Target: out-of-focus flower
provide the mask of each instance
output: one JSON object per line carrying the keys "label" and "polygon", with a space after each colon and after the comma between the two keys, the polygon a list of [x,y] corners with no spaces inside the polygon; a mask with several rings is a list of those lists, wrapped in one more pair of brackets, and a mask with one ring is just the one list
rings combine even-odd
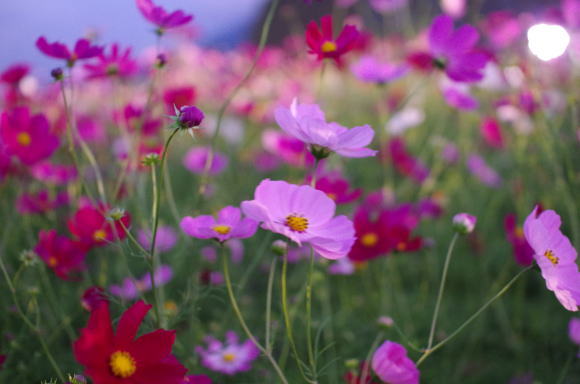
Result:
{"label": "out-of-focus flower", "polygon": [[16,203],[16,208],[20,214],[44,214],[69,203],[69,198],[68,194],[66,191],[58,193],[56,196],[51,196],[48,190],[44,189],[35,194],[24,194],[20,195]]}
{"label": "out-of-focus flower", "polygon": [[484,159],[480,155],[473,154],[468,157],[467,162],[467,166],[469,171],[481,182],[486,185],[490,187],[496,188],[500,186],[502,182],[502,180],[498,173],[486,163]]}
{"label": "out-of-focus flower", "polygon": [[352,275],[355,271],[355,266],[353,262],[348,258],[342,258],[332,263],[328,267],[328,273],[336,275]]}
{"label": "out-of-focus flower", "polygon": [[36,254],[45,262],[48,267],[52,269],[59,278],[66,280],[73,279],[75,274],[81,271],[85,268],[84,262],[85,258],[85,252],[82,246],[78,243],[63,236],[59,236],[55,230],[43,231],[39,232],[39,240],[35,248]]}
{"label": "out-of-focus flower", "polygon": [[[191,172],[199,174],[204,173],[208,157],[210,155],[211,147],[196,147],[189,150],[183,158],[183,165]],[[216,175],[222,172],[228,166],[228,158],[220,152],[214,151],[212,161],[209,167],[209,174]]]}
{"label": "out-of-focus flower", "polygon": [[454,216],[452,220],[453,227],[456,232],[463,235],[467,234],[472,233],[475,228],[476,223],[478,219],[473,215],[466,213],[459,213]]}
{"label": "out-of-focus flower", "polygon": [[326,15],[321,18],[321,24],[319,28],[316,22],[312,21],[308,24],[306,31],[306,42],[309,48],[309,53],[316,54],[319,60],[327,58],[333,59],[336,63],[340,65],[342,55],[354,49],[360,34],[355,25],[345,25],[336,39],[333,36],[333,25],[332,16]]}
{"label": "out-of-focus flower", "polygon": [[538,214],[538,207],[535,207],[524,223],[524,235],[534,252],[534,258],[540,268],[548,289],[553,291],[560,303],[569,311],[577,311],[580,304],[580,273],[576,263],[577,253],[567,237],[560,232],[561,221],[560,217],[554,210],[546,210]]}
{"label": "out-of-focus flower", "polygon": [[98,286],[93,286],[86,289],[81,298],[81,304],[83,308],[89,311],[92,311],[98,308],[102,302],[108,302],[108,298],[104,289]]}
{"label": "out-of-focus flower", "polygon": [[230,239],[236,238],[241,239],[253,236],[257,229],[258,223],[250,218],[241,218],[241,209],[230,206],[225,206],[218,214],[217,221],[212,215],[205,215],[194,217],[187,217],[183,218],[180,224],[183,231],[190,236],[203,239],[215,239],[220,242],[224,242]]}
{"label": "out-of-focus flower", "polygon": [[72,51],[65,45],[59,42],[49,43],[43,35],[36,40],[36,45],[39,50],[46,55],[54,58],[66,60],[68,67],[73,67],[77,60],[81,60],[93,58],[99,56],[103,51],[103,47],[92,45],[90,41],[86,39],[79,39],[76,43]]}
{"label": "out-of-focus flower", "polygon": [[136,0],[136,3],[139,10],[146,19],[158,27],[157,33],[162,34],[164,30],[181,26],[187,24],[193,19],[193,15],[187,14],[181,10],[178,10],[170,13],[160,6],[156,6],[151,0]]}
{"label": "out-of-focus flower", "polygon": [[[350,185],[348,180],[343,177],[340,173],[335,171],[321,174],[317,176],[315,188],[325,193],[338,204],[347,204],[359,198],[363,192],[360,188],[350,191]],[[306,183],[310,185],[311,175],[306,179]]]}
{"label": "out-of-focus flower", "polygon": [[127,213],[119,220],[112,222],[107,219],[104,214],[109,210],[105,205],[100,205],[96,207],[90,205],[86,205],[78,209],[73,216],[68,222],[68,227],[70,231],[78,241],[84,245],[88,249],[97,246],[103,246],[118,239],[123,240],[127,236],[123,227],[129,228],[131,220],[131,216]]}
{"label": "out-of-focus flower", "polygon": [[466,111],[470,111],[479,108],[479,104],[478,100],[471,95],[469,87],[465,84],[459,83],[454,83],[448,82],[443,85],[442,93],[445,101],[449,105],[455,108]]}
{"label": "out-of-focus flower", "polygon": [[455,19],[458,19],[464,16],[466,11],[466,0],[440,0],[440,5],[444,13],[445,13]]}
{"label": "out-of-focus flower", "polygon": [[407,6],[409,1],[407,0],[369,0],[370,4],[372,8],[376,11],[380,13],[385,13],[385,14],[394,12]]}
{"label": "out-of-focus flower", "polygon": [[184,106],[193,105],[196,100],[196,91],[194,87],[190,86],[184,86],[178,87],[170,88],[164,91],[163,96],[163,100],[166,106],[167,113],[173,114],[175,108],[180,109]]}
{"label": "out-of-focus flower", "polygon": [[[156,242],[155,247],[157,252],[167,252],[171,250],[175,245],[177,241],[177,235],[175,231],[172,227],[162,225],[158,227],[156,238]],[[140,229],[138,232],[137,238],[140,245],[147,249],[149,249],[151,245],[151,229]]]}
{"label": "out-of-focus flower", "polygon": [[1,117],[0,128],[0,138],[4,145],[4,149],[7,154],[17,158],[23,163],[27,165],[35,164],[50,157],[57,149],[59,145],[59,140],[57,136],[50,132],[50,128],[49,123],[45,116],[41,114],[31,116],[27,107],[19,107],[9,112],[4,112]]}
{"label": "out-of-focus flower", "polygon": [[414,107],[407,107],[393,114],[390,118],[386,126],[387,131],[394,135],[400,135],[409,129],[422,124],[425,119],[425,114],[421,109]]}
{"label": "out-of-focus flower", "polygon": [[131,48],[126,48],[124,51],[116,42],[110,46],[109,54],[102,53],[97,57],[97,61],[93,64],[85,64],[84,67],[87,73],[88,78],[93,79],[99,78],[114,77],[126,78],[136,74],[139,68],[137,63],[131,56]]}
{"label": "out-of-focus flower", "polygon": [[[568,330],[568,334],[571,341],[578,345],[580,345],[580,318],[572,318],[569,323]],[[580,358],[580,350],[577,356],[578,357]]]}
{"label": "out-of-focus flower", "polygon": [[290,108],[279,107],[275,111],[275,118],[277,123],[285,132],[311,146],[311,151],[315,157],[322,158],[333,152],[345,157],[352,157],[356,158],[373,156],[378,152],[365,147],[373,140],[374,130],[368,125],[356,127],[349,129],[336,123],[327,123],[323,111],[315,104],[299,104],[295,98]]}
{"label": "out-of-focus flower", "polygon": [[415,364],[407,355],[407,352],[403,346],[397,343],[389,341],[385,341],[375,352],[372,358],[372,366],[373,370],[382,381],[391,384],[419,384],[420,373]]}
{"label": "out-of-focus flower", "polygon": [[[151,273],[147,273],[138,279],[124,278],[122,285],[111,285],[108,290],[114,295],[126,300],[132,300],[139,296],[141,292],[146,292],[152,289]],[[171,267],[167,265],[161,265],[154,271],[154,278],[155,286],[158,287],[165,285],[173,278],[173,272]]]}
{"label": "out-of-focus flower", "polygon": [[485,32],[485,35],[496,49],[504,49],[514,43],[522,34],[522,28],[518,19],[518,18],[508,11],[498,11],[489,13],[485,18],[482,24],[482,27]]}
{"label": "out-of-focus flower", "polygon": [[322,256],[329,259],[336,259],[346,256],[349,252],[355,239],[353,223],[345,216],[334,217],[336,207],[335,202],[324,193],[309,186],[298,186],[281,181],[272,181],[266,178],[257,187],[255,193],[255,200],[242,202],[242,210],[249,217],[262,223],[262,228],[284,235],[299,244],[308,243]]}
{"label": "out-of-focus flower", "polygon": [[76,179],[78,175],[76,169],[73,165],[65,165],[55,164],[44,162],[35,165],[31,167],[31,173],[34,178],[47,184],[60,185],[65,185]]}
{"label": "out-of-focus flower", "polygon": [[276,156],[286,163],[293,166],[302,167],[313,165],[315,160],[311,153],[307,150],[307,146],[303,141],[275,130],[265,130],[262,135],[262,145],[267,151]]}
{"label": "out-of-focus flower", "polygon": [[530,246],[525,238],[524,233],[522,228],[517,226],[515,214],[508,214],[504,220],[504,227],[508,241],[511,243],[515,261],[522,266],[528,266],[532,264],[534,260],[534,251]]}
{"label": "out-of-focus flower", "polygon": [[405,143],[403,139],[399,137],[390,140],[387,145],[386,153],[397,170],[404,175],[409,177],[420,184],[425,181],[429,175],[429,171],[422,162],[411,155],[408,151]]}
{"label": "out-of-focus flower", "polygon": [[369,83],[384,84],[398,79],[405,75],[408,71],[407,67],[402,65],[398,66],[385,62],[381,62],[372,56],[364,56],[351,67],[353,73],[360,81]]}
{"label": "out-of-focus flower", "polygon": [[485,117],[482,121],[480,125],[480,133],[486,144],[487,144],[491,147],[500,149],[504,147],[504,142],[499,122],[495,118],[489,117]]}
{"label": "out-of-focus flower", "polygon": [[96,383],[116,383],[120,382],[150,384],[181,384],[187,371],[185,367],[170,353],[175,340],[175,331],[169,331],[161,329],[143,335],[135,339],[139,326],[152,306],[146,304],[142,301],[138,301],[123,313],[118,323],[116,330],[113,334],[108,302],[102,302],[91,314],[87,327],[82,330],[80,337],[73,343],[73,349],[76,360],[85,367],[85,375],[89,377]]}
{"label": "out-of-focus flower", "polygon": [[202,365],[213,371],[222,373],[228,375],[233,375],[240,372],[245,372],[250,370],[253,362],[259,356],[260,352],[256,345],[250,339],[240,344],[237,335],[232,331],[226,332],[226,342],[224,343],[210,336],[206,337],[207,349],[200,346],[196,347],[196,352],[200,355],[201,359]]}
{"label": "out-of-focus flower", "polygon": [[0,82],[4,83],[12,87],[16,87],[20,82],[30,71],[30,67],[26,64],[15,64],[0,73]]}

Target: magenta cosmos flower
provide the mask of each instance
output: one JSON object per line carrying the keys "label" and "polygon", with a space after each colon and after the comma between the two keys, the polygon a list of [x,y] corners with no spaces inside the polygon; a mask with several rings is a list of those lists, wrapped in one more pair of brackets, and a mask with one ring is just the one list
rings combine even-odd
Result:
{"label": "magenta cosmos flower", "polygon": [[252,362],[260,355],[259,350],[251,340],[247,340],[243,343],[239,343],[238,337],[232,330],[226,333],[226,342],[224,343],[212,337],[206,337],[206,341],[208,345],[207,349],[198,346],[195,351],[200,355],[203,365],[208,369],[228,375],[233,375],[240,372],[250,371]]}
{"label": "magenta cosmos flower", "polygon": [[103,50],[101,46],[91,45],[90,41],[86,39],[79,39],[72,50],[71,50],[65,45],[59,42],[49,43],[44,36],[37,39],[36,44],[37,47],[41,52],[50,57],[66,60],[68,66],[72,67],[78,59],[80,60],[93,58],[101,54]]}
{"label": "magenta cosmos flower", "polygon": [[536,206],[531,214],[527,217],[524,223],[524,235],[534,252],[534,258],[540,268],[548,289],[554,292],[561,304],[569,311],[577,311],[580,303],[580,273],[576,263],[577,253],[567,237],[560,232],[561,220],[558,214],[552,210],[546,210],[539,214]]}
{"label": "magenta cosmos flower", "polygon": [[309,53],[316,54],[319,60],[327,58],[333,59],[336,63],[340,65],[342,55],[354,49],[359,38],[360,33],[354,25],[345,25],[336,39],[333,36],[333,21],[331,15],[326,15],[321,18],[320,29],[314,20],[308,24],[305,35],[307,44],[309,48]]}
{"label": "magenta cosmos flower", "polygon": [[383,84],[399,79],[408,72],[408,68],[405,66],[394,65],[387,62],[382,62],[371,56],[365,56],[359,60],[356,64],[353,65],[351,69],[353,73],[360,81],[368,83]]}
{"label": "magenta cosmos flower", "polygon": [[59,140],[57,136],[51,133],[49,123],[45,116],[41,114],[31,116],[27,107],[19,107],[10,112],[3,112],[0,123],[0,138],[4,144],[6,153],[16,157],[23,163],[27,165],[31,165],[48,158],[55,152],[59,145]]}
{"label": "magenta cosmos flower", "polygon": [[[171,250],[175,245],[177,241],[177,236],[176,232],[172,227],[168,226],[161,225],[158,229],[156,236],[156,241],[155,248],[157,252],[167,252]],[[140,245],[147,249],[149,249],[151,245],[151,229],[139,229],[137,238]]]}
{"label": "magenta cosmos flower", "polygon": [[110,46],[109,54],[102,53],[98,55],[98,60],[93,64],[86,64],[84,67],[87,73],[87,77],[91,79],[96,79],[100,78],[113,77],[127,78],[135,74],[139,69],[137,61],[131,57],[131,48],[122,49],[116,42]]}
{"label": "magenta cosmos flower", "polygon": [[415,364],[407,355],[405,348],[401,345],[397,343],[389,341],[385,341],[375,352],[372,359],[372,368],[379,378],[384,382],[391,384],[419,384],[420,373]]}
{"label": "magenta cosmos flower", "polygon": [[182,11],[181,9],[170,13],[163,8],[154,4],[151,0],[136,0],[137,7],[144,17],[159,28],[158,33],[162,33],[163,30],[178,27],[187,24],[193,19],[193,16]]}
{"label": "magenta cosmos flower", "polygon": [[299,104],[295,98],[290,108],[280,107],[275,110],[275,118],[277,123],[285,132],[309,145],[313,154],[318,157],[326,157],[331,152],[335,152],[345,157],[357,158],[373,156],[378,152],[365,147],[370,144],[374,136],[374,130],[368,125],[356,127],[349,129],[336,123],[327,123],[324,114],[317,104]]}
{"label": "magenta cosmos flower", "polygon": [[[138,279],[125,278],[121,285],[111,285],[108,290],[114,295],[127,300],[134,299],[139,296],[140,292],[146,292],[152,289],[151,277],[150,273],[147,273]],[[165,285],[173,278],[173,272],[171,267],[167,265],[161,265],[154,271],[154,277],[155,285],[158,287]]]}
{"label": "magenta cosmos flower", "polygon": [[[183,165],[191,172],[200,174],[204,172],[206,164],[211,148],[209,147],[197,147],[189,150],[183,158]],[[212,175],[216,175],[222,172],[228,166],[228,158],[222,153],[214,151],[212,161],[208,171]]]}
{"label": "magenta cosmos flower", "polygon": [[234,238],[244,239],[253,236],[257,229],[257,222],[249,218],[241,218],[241,209],[230,206],[225,206],[218,214],[217,220],[212,216],[208,215],[204,215],[193,218],[188,216],[182,219],[180,225],[183,231],[190,236],[202,239],[209,239],[213,238],[223,243],[227,240]]}
{"label": "magenta cosmos flower", "polygon": [[[569,328],[568,326],[570,340],[574,342],[575,344],[580,345],[580,318],[572,318],[569,323]],[[578,357],[580,358],[580,350],[577,356]]]}
{"label": "magenta cosmos flower", "polygon": [[78,273],[85,269],[85,252],[82,246],[77,242],[63,236],[59,236],[55,230],[40,231],[39,236],[39,240],[35,248],[35,252],[58,277],[64,280],[70,280]]}
{"label": "magenta cosmos flower", "polygon": [[454,31],[453,20],[450,16],[442,15],[434,19],[429,31],[429,53],[420,53],[412,55],[410,59],[415,64],[424,68],[431,68],[435,67],[444,70],[448,77],[453,80],[459,82],[476,82],[482,79],[484,75],[483,70],[488,60],[488,56],[482,52],[476,50],[475,46],[479,39],[479,34],[473,26],[469,25],[464,25]]}
{"label": "magenta cosmos flower", "polygon": [[242,202],[242,209],[247,216],[262,223],[262,228],[281,234],[301,245],[303,242],[310,243],[316,252],[327,259],[340,259],[348,254],[355,240],[353,223],[345,216],[334,217],[336,206],[335,202],[324,193],[309,186],[298,186],[282,181],[272,181],[266,178],[256,188],[254,200]]}

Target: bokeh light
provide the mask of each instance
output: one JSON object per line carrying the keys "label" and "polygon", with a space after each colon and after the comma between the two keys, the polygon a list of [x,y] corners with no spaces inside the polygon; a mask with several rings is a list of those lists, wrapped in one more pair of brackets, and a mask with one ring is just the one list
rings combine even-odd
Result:
{"label": "bokeh light", "polygon": [[542,23],[530,27],[527,33],[529,50],[542,61],[550,61],[563,55],[570,44],[570,36],[566,29],[559,25],[552,25]]}

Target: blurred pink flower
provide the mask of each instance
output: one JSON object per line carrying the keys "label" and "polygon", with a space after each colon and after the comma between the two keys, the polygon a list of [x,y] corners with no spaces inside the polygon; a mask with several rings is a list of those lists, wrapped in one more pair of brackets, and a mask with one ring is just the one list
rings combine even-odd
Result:
{"label": "blurred pink flower", "polygon": [[[114,295],[126,300],[131,300],[139,297],[141,292],[146,292],[152,289],[151,277],[150,273],[146,273],[140,278],[135,280],[128,277],[124,279],[121,285],[111,285],[108,290]],[[171,267],[167,265],[161,265],[154,271],[154,279],[156,287],[162,286],[168,283],[173,278],[173,272]]]}
{"label": "blurred pink flower", "polygon": [[385,62],[381,62],[372,56],[364,56],[351,67],[352,72],[360,81],[369,83],[384,84],[399,79],[409,72],[407,67],[403,65],[398,66]]}
{"label": "blurred pink flower", "polygon": [[72,51],[65,45],[59,42],[49,43],[43,35],[37,39],[36,44],[37,47],[41,52],[50,57],[66,60],[69,67],[73,66],[77,60],[88,59],[96,57],[102,54],[103,48],[99,46],[91,45],[90,41],[86,39],[79,39],[76,43]]}
{"label": "blurred pink flower", "polygon": [[24,193],[20,195],[16,203],[17,211],[21,214],[43,214],[51,211],[61,206],[68,204],[69,200],[68,192],[64,191],[59,193],[54,196],[51,196],[48,190],[44,189],[34,194],[30,194]]}
{"label": "blurred pink flower", "polygon": [[[177,235],[175,231],[172,227],[168,226],[160,225],[157,230],[155,247],[157,252],[167,252],[171,250],[175,245],[177,241]],[[144,247],[145,249],[149,249],[151,245],[151,229],[140,229],[138,232],[137,238],[140,245]]]}
{"label": "blurred pink flower", "polygon": [[331,15],[326,15],[321,18],[320,29],[314,20],[308,24],[305,35],[306,37],[306,42],[309,48],[309,53],[316,54],[319,60],[327,58],[333,59],[338,65],[342,65],[341,56],[354,49],[360,34],[357,28],[353,25],[345,25],[340,32],[336,40],[333,36],[333,20]]}
{"label": "blurred pink flower", "polygon": [[[568,334],[571,341],[578,345],[580,345],[580,318],[572,318],[569,322],[568,330]],[[580,352],[579,350],[577,357],[579,357],[580,359]]]}
{"label": "blurred pink flower", "polygon": [[226,341],[224,343],[210,336],[205,337],[207,348],[199,346],[194,349],[201,358],[202,365],[208,369],[228,375],[233,375],[237,373],[249,371],[252,367],[252,363],[257,359],[260,354],[259,350],[251,340],[247,340],[240,344],[237,335],[232,331],[226,332]]}
{"label": "blurred pink flower", "polygon": [[372,366],[373,370],[382,381],[391,384],[419,384],[420,373],[415,364],[407,355],[407,352],[403,346],[397,343],[389,341],[385,341],[374,353],[372,360]]}
{"label": "blurred pink flower", "polygon": [[64,236],[59,236],[55,230],[43,231],[39,232],[39,240],[34,250],[39,257],[45,262],[48,267],[52,269],[59,278],[66,280],[74,279],[76,274],[84,269],[85,252],[83,248],[79,243]]}
{"label": "blurred pink flower", "polygon": [[498,121],[494,118],[490,117],[485,117],[482,121],[480,125],[480,133],[486,144],[487,144],[491,147],[500,149],[504,147],[504,143],[503,138],[501,131],[501,127]]}
{"label": "blurred pink flower", "polygon": [[[181,9],[170,13],[163,8],[154,4],[151,0],[136,0],[136,3],[139,10],[146,19],[162,30],[178,27],[189,23],[193,18],[193,16],[182,11]],[[162,31],[158,32],[162,34]]]}
{"label": "blurred pink flower", "polygon": [[104,78],[109,77],[116,77],[125,78],[130,77],[137,73],[139,68],[137,63],[131,56],[131,48],[121,49],[117,43],[114,43],[110,47],[109,54],[102,53],[97,57],[97,61],[93,64],[85,64],[84,67],[87,73],[87,77],[90,79]]}
{"label": "blurred pink flower", "polygon": [[218,214],[217,221],[212,215],[205,215],[194,217],[187,216],[182,219],[180,225],[181,229],[188,235],[194,237],[202,239],[215,239],[222,243],[230,239],[236,238],[243,239],[253,236],[257,229],[258,223],[250,218],[241,218],[241,209],[231,206],[225,206]]}
{"label": "blurred pink flower", "polygon": [[407,0],[369,0],[370,4],[372,8],[376,11],[380,13],[391,13],[396,11],[402,8],[406,7],[409,1]]}
{"label": "blurred pink flower", "polygon": [[[209,147],[196,147],[189,150],[183,158],[183,165],[191,172],[200,174],[204,172],[210,149]],[[228,166],[228,158],[220,152],[214,151],[212,163],[209,168],[209,174],[216,175],[222,172]]]}
{"label": "blurred pink flower", "polygon": [[473,154],[468,157],[467,162],[467,166],[469,171],[481,182],[486,185],[490,187],[496,188],[500,186],[502,182],[502,180],[498,173],[486,163],[484,159],[480,155]]}
{"label": "blurred pink flower", "polygon": [[511,213],[506,216],[504,220],[504,227],[508,240],[512,245],[512,249],[515,261],[522,266],[528,266],[532,264],[534,260],[534,252],[528,243],[524,236],[523,229],[517,225],[515,214]]}

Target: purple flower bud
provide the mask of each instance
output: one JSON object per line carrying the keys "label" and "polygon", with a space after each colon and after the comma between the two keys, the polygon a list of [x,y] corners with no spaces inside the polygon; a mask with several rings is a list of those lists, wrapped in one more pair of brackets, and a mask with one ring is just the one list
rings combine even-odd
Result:
{"label": "purple flower bud", "polygon": [[179,111],[178,122],[181,127],[185,129],[190,128],[198,127],[202,122],[205,116],[203,112],[198,108],[194,106],[182,106]]}
{"label": "purple flower bud", "polygon": [[474,229],[476,224],[477,219],[475,216],[465,213],[458,213],[453,218],[453,227],[456,232],[463,235],[471,233]]}
{"label": "purple flower bud", "polygon": [[55,81],[59,81],[63,79],[63,70],[60,68],[56,68],[51,71],[51,75]]}

